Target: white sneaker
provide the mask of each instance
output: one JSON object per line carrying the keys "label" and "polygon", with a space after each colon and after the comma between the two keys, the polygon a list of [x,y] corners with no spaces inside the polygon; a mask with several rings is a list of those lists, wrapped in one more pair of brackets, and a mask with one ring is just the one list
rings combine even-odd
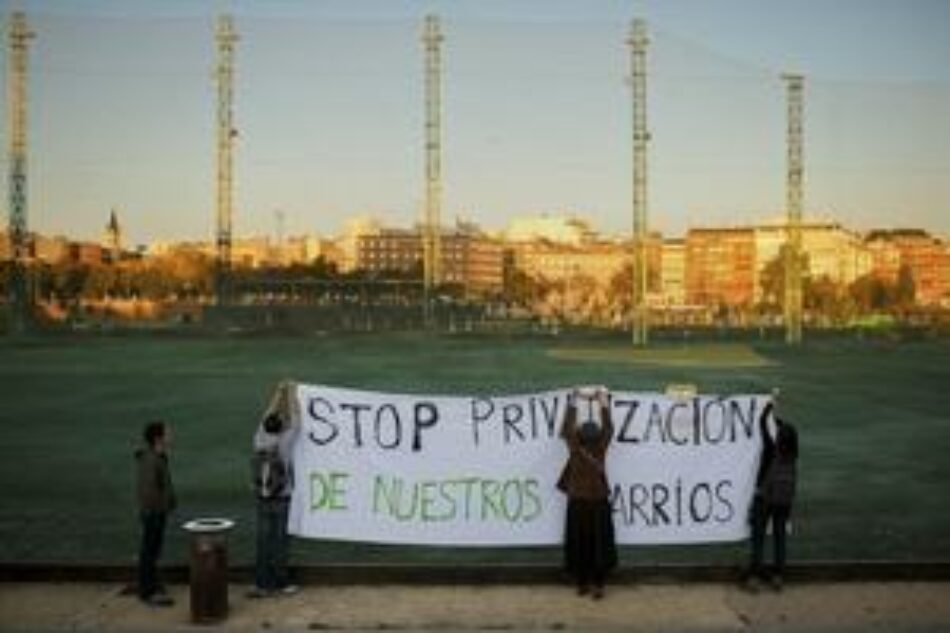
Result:
{"label": "white sneaker", "polygon": [[289,596],[293,595],[299,592],[300,588],[298,585],[288,584],[278,590],[282,595]]}

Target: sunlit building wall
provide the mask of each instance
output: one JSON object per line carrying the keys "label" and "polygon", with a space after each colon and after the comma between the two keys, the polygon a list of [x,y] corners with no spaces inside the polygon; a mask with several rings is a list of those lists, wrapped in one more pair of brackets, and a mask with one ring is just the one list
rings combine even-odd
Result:
{"label": "sunlit building wall", "polygon": [[686,245],[684,239],[667,239],[662,242],[662,259],[660,276],[661,292],[661,305],[669,307],[676,307],[686,305]]}
{"label": "sunlit building wall", "polygon": [[[449,284],[463,285],[470,292],[481,293],[501,291],[503,283],[503,248],[501,243],[467,227],[454,230],[443,230],[441,240],[442,282]],[[420,229],[380,228],[369,234],[354,236],[354,269],[373,274],[383,275],[395,272],[408,275],[421,271],[423,250],[422,235]]]}
{"label": "sunlit building wall", "polygon": [[[860,235],[833,222],[804,222],[801,228],[802,249],[807,258],[809,276],[813,279],[825,278],[844,288],[872,270],[873,256]],[[755,302],[761,301],[763,293],[762,275],[768,265],[781,255],[781,249],[787,239],[784,224],[754,226],[756,259]]]}
{"label": "sunlit building wall", "polygon": [[875,273],[890,281],[896,280],[901,267],[908,267],[912,275],[915,288],[915,302],[921,305],[936,305],[946,301],[950,293],[950,280],[947,244],[923,230],[917,229],[873,230],[867,237],[867,244],[873,252],[888,253],[889,257],[885,260],[881,257],[875,260]]}
{"label": "sunlit building wall", "polygon": [[570,215],[539,215],[541,216],[521,217],[512,219],[504,233],[504,237],[509,243],[545,241],[561,244],[579,246],[596,241],[597,237],[589,222],[580,218]]}
{"label": "sunlit building wall", "polygon": [[751,228],[696,228],[688,231],[685,241],[685,286],[686,302],[694,305],[738,307],[750,307],[754,299],[756,275],[756,250],[755,231]]}

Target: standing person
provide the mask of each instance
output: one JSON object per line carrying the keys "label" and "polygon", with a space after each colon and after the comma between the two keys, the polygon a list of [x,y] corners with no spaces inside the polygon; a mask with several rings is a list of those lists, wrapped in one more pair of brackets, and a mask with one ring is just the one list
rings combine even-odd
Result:
{"label": "standing person", "polygon": [[564,556],[566,569],[576,582],[578,595],[586,595],[593,583],[593,599],[598,600],[603,597],[606,575],[617,565],[617,554],[605,465],[606,454],[613,435],[609,395],[605,387],[597,388],[592,398],[600,407],[602,426],[590,419],[579,426],[577,420],[577,400],[580,395],[576,389],[569,397],[560,435],[568,445],[569,457],[558,480],[558,488],[569,496],[565,526]]}
{"label": "standing person", "polygon": [[752,547],[750,567],[747,573],[746,585],[749,590],[756,591],[760,581],[767,580],[763,564],[764,545],[767,528],[771,521],[774,543],[774,569],[770,579],[772,587],[778,592],[782,589],[786,558],[787,524],[791,513],[797,486],[798,435],[793,425],[779,418],[775,418],[776,427],[774,441],[769,431],[768,420],[773,410],[773,405],[769,403],[759,419],[760,432],[763,442],[762,456],[756,482],[756,488],[750,515],[752,537],[751,542]]}
{"label": "standing person", "polygon": [[253,481],[257,506],[257,547],[255,571],[255,586],[248,595],[253,598],[267,597],[279,594],[290,595],[297,592],[299,588],[289,582],[288,565],[289,536],[287,532],[290,498],[293,488],[293,467],[291,459],[292,439],[296,427],[293,414],[294,390],[292,383],[284,382],[278,388],[254,437],[254,456],[252,461]]}
{"label": "standing person", "polygon": [[144,426],[143,437],[145,445],[135,452],[137,467],[137,494],[142,532],[138,566],[138,597],[144,602],[152,606],[171,606],[174,602],[164,591],[157,579],[157,562],[161,554],[167,517],[176,507],[176,499],[170,472],[167,452],[171,439],[171,428],[162,421],[153,421]]}

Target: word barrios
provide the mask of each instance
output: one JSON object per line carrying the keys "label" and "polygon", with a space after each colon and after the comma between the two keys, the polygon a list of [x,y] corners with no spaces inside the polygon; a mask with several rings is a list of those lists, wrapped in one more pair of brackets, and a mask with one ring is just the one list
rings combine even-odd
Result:
{"label": "word barrios", "polygon": [[664,482],[642,483],[633,483],[626,486],[614,485],[611,494],[611,504],[615,515],[627,526],[657,527],[670,526],[700,525],[712,522],[723,524],[732,521],[735,515],[735,504],[730,497],[733,487],[732,480],[686,484],[678,477],[672,484]]}

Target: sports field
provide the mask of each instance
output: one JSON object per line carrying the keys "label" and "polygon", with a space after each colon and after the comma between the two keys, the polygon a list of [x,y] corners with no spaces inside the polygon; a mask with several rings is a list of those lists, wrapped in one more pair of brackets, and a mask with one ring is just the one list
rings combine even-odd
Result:
{"label": "sports field", "polygon": [[[238,519],[231,551],[236,562],[249,562],[253,543],[253,505],[248,482],[249,436],[274,384],[284,378],[360,388],[453,394],[510,393],[582,383],[603,383],[618,389],[661,390],[669,383],[694,382],[703,392],[736,393],[781,389],[781,412],[799,426],[802,446],[800,496],[790,554],[793,559],[950,560],[950,361],[950,343],[938,341],[897,342],[844,340],[810,341],[801,349],[789,350],[780,344],[665,343],[649,351],[633,352],[625,338],[519,338],[406,334],[344,334],[309,338],[61,337],[0,342],[0,486],[0,562],[88,562],[129,563],[135,559],[137,531],[133,494],[133,454],[144,420],[163,417],[174,425],[173,471],[181,503],[178,518],[215,514]],[[296,562],[341,561],[473,562],[478,561],[557,561],[556,548],[493,550],[399,547],[309,542],[295,545]],[[743,545],[633,548],[623,552],[626,562],[736,562],[745,558]],[[172,527],[165,561],[184,561],[187,553],[183,533]]]}

